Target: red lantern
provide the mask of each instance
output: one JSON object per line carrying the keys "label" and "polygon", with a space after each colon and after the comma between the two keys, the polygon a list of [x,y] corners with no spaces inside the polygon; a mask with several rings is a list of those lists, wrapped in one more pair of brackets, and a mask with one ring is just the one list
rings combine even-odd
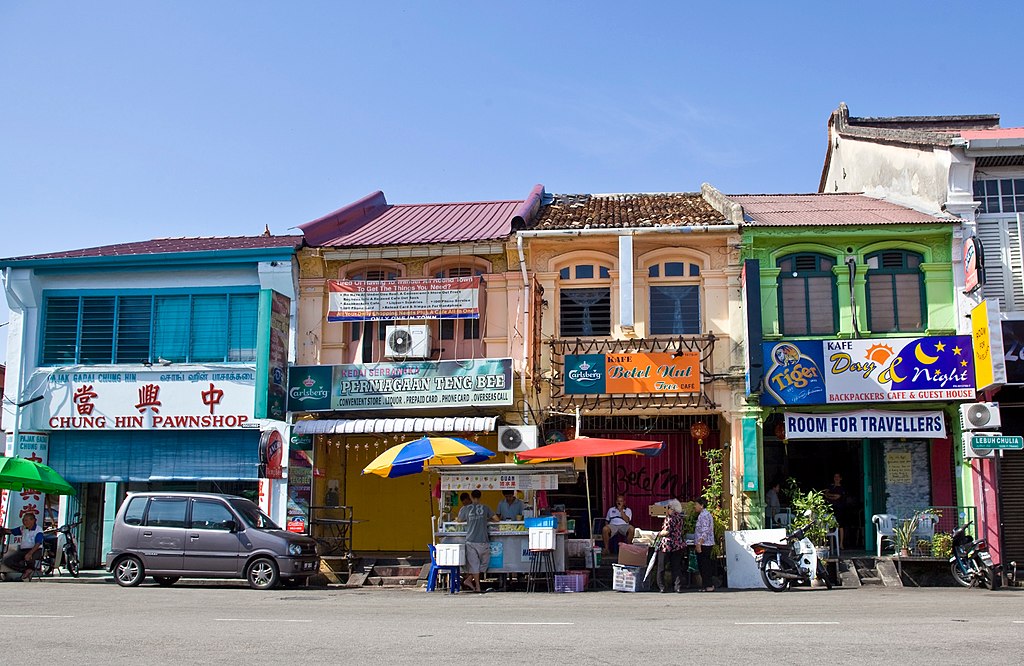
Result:
{"label": "red lantern", "polygon": [[703,439],[710,434],[710,429],[708,425],[701,421],[691,424],[690,431],[691,437],[696,438],[699,445],[703,445]]}
{"label": "red lantern", "polygon": [[775,426],[774,433],[776,438],[780,440],[786,440],[786,433],[784,423],[780,422]]}

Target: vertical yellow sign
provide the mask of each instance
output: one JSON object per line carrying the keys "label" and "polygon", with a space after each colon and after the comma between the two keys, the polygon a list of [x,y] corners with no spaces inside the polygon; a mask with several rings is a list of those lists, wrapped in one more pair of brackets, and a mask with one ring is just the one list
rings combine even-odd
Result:
{"label": "vertical yellow sign", "polygon": [[990,326],[987,302],[983,301],[972,309],[971,316],[974,360],[976,379],[976,389],[981,390],[992,385],[994,381],[994,374],[990,333]]}

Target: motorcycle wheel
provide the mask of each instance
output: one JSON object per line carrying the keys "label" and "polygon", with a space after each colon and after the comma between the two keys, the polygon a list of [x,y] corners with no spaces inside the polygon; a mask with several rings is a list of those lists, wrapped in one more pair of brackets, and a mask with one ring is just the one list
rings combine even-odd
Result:
{"label": "motorcycle wheel", "polygon": [[782,592],[789,588],[791,579],[779,577],[775,572],[781,571],[781,567],[776,560],[763,560],[760,569],[761,577],[767,588],[775,592]]}
{"label": "motorcycle wheel", "polygon": [[983,583],[986,588],[990,590],[997,590],[1001,585],[1001,579],[998,573],[992,568],[987,567],[983,569]]}
{"label": "motorcycle wheel", "polygon": [[824,566],[819,559],[817,563],[817,578],[824,583],[827,589],[831,590],[833,586],[832,581],[829,575],[825,566]]}
{"label": "motorcycle wheel", "polygon": [[39,568],[41,576],[50,576],[53,571],[52,561],[44,559],[40,561]]}
{"label": "motorcycle wheel", "polygon": [[954,580],[958,584],[964,587],[971,587],[972,582],[970,576],[961,570],[956,561],[951,563],[950,569]]}
{"label": "motorcycle wheel", "polygon": [[72,577],[78,577],[80,572],[80,564],[77,555],[72,555],[67,558],[66,565],[68,571]]}

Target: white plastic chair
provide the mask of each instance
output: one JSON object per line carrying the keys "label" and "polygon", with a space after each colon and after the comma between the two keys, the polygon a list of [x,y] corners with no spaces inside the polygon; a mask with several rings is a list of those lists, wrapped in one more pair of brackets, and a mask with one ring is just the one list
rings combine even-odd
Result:
{"label": "white plastic chair", "polygon": [[841,557],[840,553],[839,534],[839,527],[835,527],[828,531],[826,535],[831,544],[830,549],[832,555],[837,559]]}
{"label": "white plastic chair", "polygon": [[872,520],[876,529],[876,544],[877,556],[881,558],[883,539],[888,539],[891,543],[893,539],[895,523],[897,516],[890,514],[874,514]]}

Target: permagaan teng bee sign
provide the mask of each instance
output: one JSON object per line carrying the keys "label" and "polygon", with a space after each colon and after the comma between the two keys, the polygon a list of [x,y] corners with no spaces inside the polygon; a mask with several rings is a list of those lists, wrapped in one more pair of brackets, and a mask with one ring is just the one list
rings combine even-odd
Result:
{"label": "permagaan teng bee sign", "polygon": [[973,350],[971,336],[936,336],[932,337],[847,340],[786,340],[763,344],[766,369],[761,399],[761,405],[796,405],[963,400],[973,400],[976,394]]}

